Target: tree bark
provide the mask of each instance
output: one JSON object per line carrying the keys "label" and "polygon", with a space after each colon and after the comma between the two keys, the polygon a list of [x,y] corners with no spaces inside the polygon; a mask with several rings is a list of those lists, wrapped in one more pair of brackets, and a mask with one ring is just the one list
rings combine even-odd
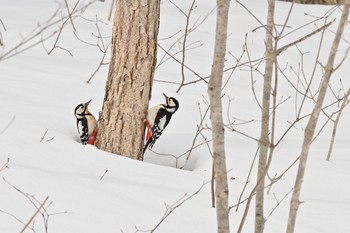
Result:
{"label": "tree bark", "polygon": [[303,180],[310,148],[319,116],[322,108],[326,93],[329,83],[330,78],[333,72],[333,67],[334,61],[337,51],[343,32],[346,23],[349,15],[350,0],[346,0],[338,27],[331,49],[323,78],[320,89],[315,106],[309,119],[306,127],[304,135],[304,139],[300,156],[299,166],[298,169],[290,205],[289,216],[287,229],[286,233],[293,233],[295,226],[297,212],[300,204],[300,199],[301,188]]}
{"label": "tree bark", "polygon": [[229,0],[217,0],[217,9],[216,30],[214,54],[211,76],[209,81],[208,92],[210,103],[210,117],[212,126],[213,144],[213,154],[215,189],[215,195],[217,219],[217,233],[230,233],[229,220],[228,195],[229,193],[227,179],[227,173],[225,156],[224,131],[222,112],[221,90],[222,86],[222,80],[226,50],[227,30],[229,4]]}
{"label": "tree bark", "polygon": [[160,0],[129,0],[127,1],[117,1],[116,12],[114,19],[112,42],[112,52],[102,112],[100,116],[99,127],[96,143],[97,147],[103,150],[135,159],[140,159],[142,154],[143,142],[145,128],[143,120],[146,116],[150,97],[156,61],[157,41],[159,26],[159,18]]}
{"label": "tree bark", "polygon": [[261,128],[261,132],[259,142],[259,159],[258,168],[256,197],[255,210],[255,233],[262,233],[264,230],[265,219],[264,218],[264,196],[265,178],[267,171],[267,159],[269,148],[270,140],[269,142],[270,104],[271,88],[273,68],[275,62],[276,56],[275,51],[273,47],[273,32],[274,22],[275,0],[268,0],[268,10],[266,32],[266,49],[265,54],[266,60],[265,64],[264,79],[263,90],[262,105]]}

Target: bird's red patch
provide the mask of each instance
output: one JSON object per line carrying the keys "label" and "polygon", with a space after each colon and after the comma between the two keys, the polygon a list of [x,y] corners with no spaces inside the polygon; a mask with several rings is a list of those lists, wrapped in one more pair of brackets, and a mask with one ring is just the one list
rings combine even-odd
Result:
{"label": "bird's red patch", "polygon": [[88,140],[87,144],[94,145],[97,133],[97,129],[96,127],[90,136]]}
{"label": "bird's red patch", "polygon": [[146,141],[148,141],[152,136],[152,134],[149,128],[148,128],[146,137]]}
{"label": "bird's red patch", "polygon": [[152,136],[151,129],[150,131],[151,126],[149,122],[147,121],[149,120],[145,120],[145,122],[147,130],[146,137],[146,141],[148,141]]}

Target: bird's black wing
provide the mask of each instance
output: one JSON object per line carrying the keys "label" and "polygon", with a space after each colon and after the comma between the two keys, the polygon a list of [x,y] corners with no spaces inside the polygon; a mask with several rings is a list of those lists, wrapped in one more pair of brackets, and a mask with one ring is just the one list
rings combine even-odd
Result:
{"label": "bird's black wing", "polygon": [[154,124],[151,129],[153,141],[153,145],[157,139],[161,136],[163,131],[169,123],[171,116],[167,110],[163,108],[160,108],[156,116]]}

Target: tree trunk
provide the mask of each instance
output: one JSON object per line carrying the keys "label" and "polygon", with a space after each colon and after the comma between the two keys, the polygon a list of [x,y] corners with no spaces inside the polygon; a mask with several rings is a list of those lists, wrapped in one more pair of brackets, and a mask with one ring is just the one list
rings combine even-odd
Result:
{"label": "tree trunk", "polygon": [[265,219],[264,218],[264,196],[265,178],[267,171],[267,159],[269,148],[269,138],[270,106],[271,86],[272,80],[273,66],[275,62],[276,56],[273,46],[273,34],[274,20],[275,0],[268,0],[268,10],[266,32],[266,49],[265,54],[266,60],[265,64],[264,81],[262,103],[262,107],[261,128],[261,132],[259,142],[259,158],[258,169],[256,197],[255,210],[255,233],[262,233],[264,230]]}
{"label": "tree trunk", "polygon": [[343,33],[343,31],[349,15],[350,0],[346,0],[338,27],[331,49],[323,78],[320,89],[315,106],[310,117],[304,133],[304,139],[301,152],[298,170],[290,205],[288,224],[286,233],[293,233],[294,231],[297,213],[300,203],[299,199],[301,191],[301,187],[305,171],[307,160],[309,154],[309,150],[314,134],[316,126],[325,97],[326,93],[329,83],[330,78],[333,72],[333,66],[339,43]]}
{"label": "tree trunk", "polygon": [[160,0],[129,0],[127,1],[117,1],[116,12],[114,19],[112,42],[112,53],[102,112],[100,116],[99,127],[96,143],[97,147],[103,150],[135,159],[140,159],[142,154],[143,142],[145,126],[143,120],[146,116],[150,97],[156,61],[157,38],[159,29],[159,18]]}
{"label": "tree trunk", "polygon": [[225,156],[224,131],[222,112],[221,90],[222,86],[222,80],[225,57],[226,49],[227,32],[229,0],[217,0],[217,10],[216,31],[214,55],[211,76],[209,81],[208,92],[210,103],[210,117],[212,126],[213,144],[213,155],[215,188],[217,221],[217,233],[230,233],[229,222],[228,194],[229,194],[227,179],[227,173]]}

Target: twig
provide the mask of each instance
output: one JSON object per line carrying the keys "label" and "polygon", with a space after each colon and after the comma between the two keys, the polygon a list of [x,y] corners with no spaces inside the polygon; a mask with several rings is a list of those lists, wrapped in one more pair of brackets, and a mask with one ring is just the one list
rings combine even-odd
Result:
{"label": "twig", "polygon": [[[298,156],[282,173],[273,180],[272,179],[271,183],[265,186],[264,189],[268,188],[275,183],[281,179],[293,166],[297,163],[300,158],[300,156]],[[250,202],[250,198],[251,200],[255,194],[255,188],[253,188],[253,189],[248,197],[242,200],[241,201],[234,205],[229,207],[229,211],[230,210],[233,208],[237,207],[237,205],[239,205],[245,202]],[[245,212],[249,210],[245,210],[244,214]],[[248,204],[247,204],[248,206],[250,205]]]}
{"label": "twig", "polygon": [[[72,15],[70,14],[72,14],[69,9],[69,4],[68,6],[67,0],[65,0],[65,3],[69,18],[70,21],[72,25],[74,32],[75,32],[77,31],[73,22]],[[78,0],[75,5],[73,9],[73,12],[79,2],[81,0]]]}
{"label": "twig", "polygon": [[[40,142],[42,142],[45,138],[48,131],[48,128],[44,133],[44,134],[41,139]],[[46,142],[52,141],[55,137],[54,136],[51,138],[46,140]]]}
{"label": "twig", "polygon": [[[166,209],[161,219],[156,225],[153,229],[149,230],[142,230],[142,232],[149,232],[151,233],[155,232],[160,225],[178,208],[182,206],[184,203],[188,201],[199,193],[208,182],[206,182],[202,184],[199,189],[190,195],[187,194],[189,193],[186,193],[178,200],[173,204],[171,205],[170,206],[165,203],[165,205]],[[141,232],[140,230],[137,230],[137,232]]]}
{"label": "twig", "polygon": [[[170,52],[174,46],[178,44],[180,40],[180,38],[174,42],[168,49],[164,54],[158,63],[156,67],[158,68],[159,66],[163,64],[167,61],[171,59],[174,59],[175,55],[182,53],[183,51],[182,49],[176,52],[171,54],[171,56],[170,57]],[[203,43],[200,43],[199,39],[198,41],[195,41],[186,45],[186,51],[189,51],[200,47],[203,46]]]}
{"label": "twig", "polygon": [[[27,193],[21,190],[9,182],[3,177],[3,180],[14,189],[22,195],[33,205],[36,210],[36,211],[32,216],[29,221],[26,222],[26,223],[17,218],[16,216],[12,214],[2,210],[0,210],[0,212],[7,214],[13,218],[24,226],[21,232],[23,232],[27,229],[34,231],[32,232],[36,232],[34,228],[34,223],[35,223],[34,219],[38,213],[41,213],[43,219],[45,231],[45,233],[48,233],[48,224],[50,216],[61,214],[65,214],[68,213],[67,211],[54,213],[51,214],[47,211],[50,206],[53,202],[49,203],[46,207],[44,207],[46,202],[47,202],[49,197],[45,197],[47,198],[42,202],[38,201],[34,196]],[[33,226],[32,227],[28,226],[33,222]]]}
{"label": "twig", "polygon": [[16,117],[17,116],[13,116],[13,117],[10,121],[4,128],[1,132],[0,130],[0,137],[3,133],[4,135],[4,133],[11,125],[14,121]]}
{"label": "twig", "polygon": [[187,162],[191,154],[195,144],[196,140],[199,135],[201,131],[203,126],[204,120],[208,113],[210,108],[209,109],[209,105],[207,108],[204,113],[204,115],[202,115],[201,110],[199,102],[198,105],[200,116],[200,122],[197,126],[197,130],[195,134],[195,136],[192,141],[191,149],[190,149],[186,158],[186,160]]}
{"label": "twig", "polygon": [[106,170],[105,171],[101,177],[100,178],[100,182],[102,180],[108,171],[108,169]]}
{"label": "twig", "polygon": [[278,201],[274,193],[274,196],[277,201],[276,205],[270,212],[267,216],[265,221],[267,221],[273,213],[279,206],[289,195],[293,190],[293,188],[289,191],[288,191],[280,201]]}
{"label": "twig", "polygon": [[180,33],[182,30],[181,29],[171,35],[163,38],[158,38],[158,43],[160,41],[167,40],[172,38],[176,35]]}
{"label": "twig", "polygon": [[242,198],[242,197],[247,186],[250,181],[250,177],[253,169],[253,167],[255,163],[256,158],[258,154],[259,149],[258,147],[256,151],[252,162],[247,176],[245,184],[241,192],[237,203],[238,203],[236,207],[236,212],[237,212],[241,202]]}
{"label": "twig", "polygon": [[114,5],[116,0],[112,0],[111,3],[111,4],[108,17],[108,21],[111,21],[111,18],[113,13]]}
{"label": "twig", "polygon": [[46,142],[48,142],[54,140],[55,136],[54,136],[51,138],[46,140]]}
{"label": "twig", "polygon": [[[151,149],[149,149],[149,150],[158,155],[172,157],[176,160],[175,164],[176,163],[175,167],[178,168],[183,169],[184,167],[185,166],[178,167],[178,160],[189,153],[191,150],[196,149],[201,146],[202,146],[207,143],[204,141],[200,143],[191,147],[191,148],[182,153],[183,154],[177,155],[166,153],[160,153],[155,151]],[[209,143],[212,140],[208,140]]]}
{"label": "twig", "polygon": [[[223,91],[231,79],[232,76],[236,69],[234,67],[230,73],[226,81],[225,80],[225,84],[224,82],[221,89]],[[243,50],[241,54],[238,59],[236,58],[235,57],[236,61],[236,67],[240,62],[241,64],[241,61],[243,57],[246,52],[246,50],[244,47]],[[229,51],[228,53],[232,55]]]}
{"label": "twig", "polygon": [[[187,40],[190,34],[192,33],[205,22],[208,17],[215,11],[215,7],[208,13],[202,18],[200,15],[190,28],[190,21],[191,15],[195,8],[196,8],[195,3],[196,0],[193,0],[188,12],[186,13],[177,5],[171,1],[169,2],[174,5],[186,18],[185,30],[183,35],[179,38],[167,49],[163,48],[158,42],[159,49],[160,47],[165,53],[157,65],[157,67],[163,63],[171,58],[175,61],[180,64],[181,68],[181,75],[182,79],[180,83],[178,88],[177,91],[178,93],[182,87],[187,85],[201,81],[208,83],[208,81],[200,76],[197,72],[190,68],[185,64],[186,52],[192,49],[197,48],[203,45],[202,43],[196,46],[190,46],[190,44],[187,44]],[[200,78],[195,81],[185,83],[185,68],[191,72],[196,76]],[[182,44],[182,49],[173,54],[169,51],[177,44]],[[179,53],[182,53],[181,61],[174,56]],[[179,33],[181,30],[169,37],[171,38],[175,35]],[[166,54],[169,58],[165,59]],[[198,41],[191,44],[195,44],[200,41]],[[158,79],[154,81],[159,81]],[[182,42],[180,43],[181,38]],[[162,39],[158,40],[159,41]]]}
{"label": "twig", "polygon": [[326,159],[328,161],[329,161],[332,153],[335,140],[336,133],[338,125],[340,118],[341,115],[343,110],[349,103],[349,102],[348,98],[350,94],[350,90],[349,88],[342,102],[342,104],[339,110],[336,118],[333,125],[332,135],[330,144]]}
{"label": "twig", "polygon": [[284,46],[283,46],[276,51],[277,56],[282,52],[289,48],[290,47],[301,42],[318,33],[319,32],[323,31],[331,25],[334,21],[332,21],[326,24],[314,31],[301,38],[290,43]]}
{"label": "twig", "polygon": [[0,209],[0,213],[6,214],[7,215],[11,217],[21,224],[24,225],[25,225],[25,223],[13,214],[6,211]]}
{"label": "twig", "polygon": [[106,48],[106,49],[103,53],[102,57],[97,67],[93,73],[92,73],[90,77],[86,82],[86,83],[90,83],[92,79],[103,65],[107,65],[109,64],[104,62],[104,61],[108,51],[108,49],[111,44],[112,43],[109,43]]}
{"label": "twig", "polygon": [[[207,83],[208,85],[208,81],[197,73],[197,72],[192,69],[185,64],[184,63],[184,67],[190,71],[196,76],[200,79],[199,80],[195,82],[202,81],[203,81]],[[162,50],[177,62],[177,63],[182,64],[177,58],[172,55],[166,50],[158,43],[158,47]],[[183,84],[183,86],[185,85],[189,85],[187,84]],[[192,82],[190,83],[195,83],[193,82]]]}
{"label": "twig", "polygon": [[[51,38],[59,33],[59,29],[54,31],[45,36],[42,34],[47,30],[53,26],[59,24],[63,20],[70,16],[64,16],[60,19],[55,19],[59,13],[60,7],[52,14],[51,18],[42,24],[40,24],[24,37],[23,37],[22,41],[13,47],[4,52],[0,56],[0,60],[6,60],[16,55],[26,51],[34,47],[39,44],[41,44],[45,41]],[[97,0],[91,0],[83,5],[79,7],[73,12],[72,11],[72,16],[76,17],[75,16],[81,13],[94,2]]]}
{"label": "twig", "polygon": [[77,31],[74,26],[72,18],[72,13],[75,12],[76,9],[78,5],[79,1],[79,0],[76,3],[73,8],[72,12],[69,11],[67,0],[65,0],[66,7],[68,12],[68,16],[66,18],[63,22],[61,27],[60,28],[58,32],[58,34],[54,43],[53,47],[47,52],[49,56],[54,50],[54,49],[59,48],[63,50],[68,52],[72,57],[74,55],[67,49],[61,48],[63,47],[57,46],[57,44],[58,42],[64,27],[67,23],[70,20],[75,33]]}
{"label": "twig", "polygon": [[79,38],[77,34],[75,32],[74,34],[78,40],[88,45],[94,46],[98,48],[102,53],[103,54],[97,67],[93,73],[90,76],[86,83],[90,83],[92,79],[97,73],[103,65],[106,65],[110,63],[106,62],[105,61],[106,55],[108,54],[109,48],[111,45],[111,41],[108,42],[106,46],[104,42],[104,37],[103,37],[99,27],[99,21],[97,17],[97,15],[95,21],[95,26],[97,31],[97,35],[93,35],[97,38],[97,42],[95,43],[91,43],[83,40]]}
{"label": "twig", "polygon": [[[262,27],[266,30],[268,30],[265,24],[264,24],[257,18],[255,14],[250,11],[244,4],[237,0],[235,1],[240,5],[254,18],[261,26]],[[273,33],[271,32],[270,32],[271,34]]]}
{"label": "twig", "polygon": [[1,168],[0,166],[0,172],[6,170],[4,169],[8,169],[10,167],[8,165],[10,161],[10,158],[7,158],[6,163],[5,161],[4,166],[3,164]]}
{"label": "twig", "polygon": [[224,125],[224,127],[228,128],[233,132],[235,132],[239,134],[248,138],[257,142],[259,142],[259,139],[253,137],[234,128],[231,126]]}
{"label": "twig", "polygon": [[[4,44],[4,43],[1,31],[0,32],[0,46],[3,46]],[[2,20],[0,18],[0,22],[5,31],[6,31],[6,28]]]}
{"label": "twig", "polygon": [[[187,38],[188,34],[188,30],[190,19],[191,14],[194,8],[194,5],[196,0],[193,0],[189,10],[187,14],[185,14],[186,20],[185,30],[184,34],[184,38],[182,42],[182,52],[181,69],[181,74],[182,78],[181,83],[176,92],[177,93],[179,92],[182,87],[182,85],[185,81],[185,69],[184,65],[185,63],[186,45]],[[180,8],[181,12],[184,12],[181,10]]]}
{"label": "twig", "polygon": [[7,30],[2,20],[0,18],[0,22],[5,31],[7,31]]}
{"label": "twig", "polygon": [[272,188],[272,184],[275,183],[276,178],[277,174],[277,172],[272,179],[269,175],[268,173],[267,175],[268,177],[271,182],[271,184],[268,189],[267,191],[267,195],[269,195]]}
{"label": "twig", "polygon": [[47,131],[45,131],[43,136],[42,137],[40,141],[41,143],[43,141],[48,131],[48,129],[45,130]]}
{"label": "twig", "polygon": [[47,196],[45,199],[37,209],[35,213],[33,215],[28,221],[24,227],[20,232],[21,233],[22,233],[28,228],[29,224],[33,221],[36,216],[40,211],[46,203],[47,202],[49,197]]}
{"label": "twig", "polygon": [[350,46],[348,46],[343,57],[339,63],[340,64],[336,65],[333,69],[333,73],[334,72],[344,63],[347,58],[349,52]]}

